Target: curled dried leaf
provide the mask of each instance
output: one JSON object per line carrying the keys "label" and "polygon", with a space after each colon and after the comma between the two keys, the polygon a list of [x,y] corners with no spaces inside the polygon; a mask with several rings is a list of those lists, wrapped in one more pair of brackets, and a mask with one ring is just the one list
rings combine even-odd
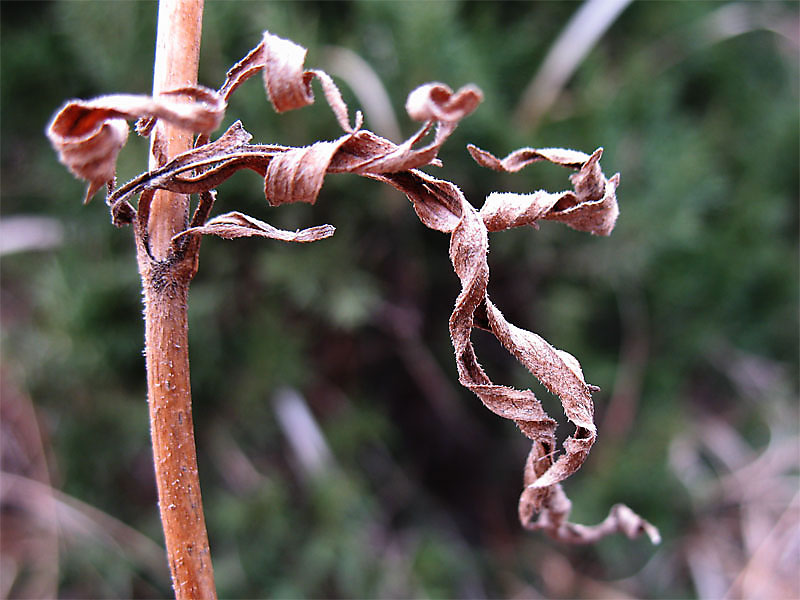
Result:
{"label": "curled dried leaf", "polygon": [[[314,76],[320,80],[325,96],[345,134],[336,140],[319,142],[300,148],[248,144],[250,137],[238,121],[216,141],[198,146],[174,158],[162,167],[141,175],[117,190],[109,197],[109,204],[115,205],[146,189],[164,189],[185,194],[210,191],[238,170],[245,168],[257,171],[265,177],[265,197],[271,206],[294,202],[315,203],[326,173],[351,173],[368,176],[407,171],[426,165],[440,165],[436,154],[459,122],[476,108],[482,99],[482,94],[476,86],[466,86],[455,92],[443,84],[427,84],[410,93],[408,105],[412,117],[427,120],[421,129],[400,145],[361,128],[360,112],[354,128],[349,125],[348,109],[332,79],[323,71],[303,69],[307,49],[265,31],[262,41],[229,71],[217,95],[226,101],[235,89],[251,76],[262,70],[267,93],[275,109],[280,112],[308,105],[315,99],[309,83]],[[433,140],[423,146],[418,145],[435,124],[436,130]]]}
{"label": "curled dried leaf", "polygon": [[241,60],[228,71],[226,79],[219,92],[222,97],[229,98],[233,91],[253,75],[261,71],[267,96],[275,109],[279,113],[307,106],[315,102],[311,82],[314,77],[318,78],[322,86],[325,97],[342,129],[348,133],[360,129],[362,122],[361,112],[357,113],[355,126],[350,126],[348,111],[338,88],[328,74],[320,70],[304,70],[304,66],[307,50],[298,44],[265,31],[261,43],[254,48]]}
{"label": "curled dried leaf", "polygon": [[516,227],[528,225],[538,227],[537,222],[545,217],[561,198],[561,194],[553,194],[541,190],[531,194],[526,194],[503,192],[493,192],[488,195],[480,212],[485,224],[490,231],[500,231]]}
{"label": "curled dried leaf", "polygon": [[263,39],[263,52],[261,58],[264,63],[263,74],[264,82],[269,98],[278,113],[299,108],[309,105],[315,100],[310,85],[313,74],[303,70],[307,50],[301,46],[291,41],[266,32]]}
{"label": "curled dried leaf", "polygon": [[[644,533],[653,544],[659,544],[662,539],[657,528],[623,504],[616,504],[612,506],[606,518],[596,525],[588,526],[568,522],[572,506],[561,485],[556,485],[550,495],[544,502],[545,508],[534,522],[531,518],[534,512],[531,507],[520,502],[520,518],[525,528],[534,531],[542,531],[552,538],[560,542],[576,544],[592,544],[609,535],[621,533],[630,539],[635,539]],[[523,497],[530,491],[526,488]],[[534,497],[529,494],[528,498]]]}
{"label": "curled dried leaf", "polygon": [[406,111],[412,119],[419,121],[426,121],[457,122],[474,111],[484,98],[482,92],[477,86],[471,85],[464,86],[454,93],[450,87],[442,83],[428,83],[418,87],[409,94],[406,104]]}
{"label": "curled dried leaf", "polygon": [[332,236],[336,229],[330,225],[318,226],[292,232],[276,228],[265,222],[236,211],[214,217],[201,226],[189,228],[174,237],[173,242],[187,235],[215,235],[228,240],[245,237],[260,237],[289,242],[313,242]]}
{"label": "curled dried leaf", "polygon": [[535,162],[544,161],[555,163],[566,167],[579,168],[589,159],[589,155],[582,152],[568,149],[556,148],[537,149],[529,148],[518,149],[500,160],[490,153],[470,144],[467,148],[474,160],[481,166],[499,171],[514,173]]}
{"label": "curled dried leaf", "polygon": [[479,317],[484,317],[488,328],[508,350],[552,392],[560,398],[568,417],[576,426],[575,443],[565,443],[565,454],[548,470],[540,485],[544,488],[564,479],[580,467],[595,437],[595,427],[592,420],[593,408],[589,386],[585,382],[574,358],[553,348],[537,335],[511,325],[489,299],[487,291],[488,281],[488,231],[481,217],[455,185],[429,176],[417,171],[384,176],[380,178],[407,194],[423,223],[432,228],[451,234],[450,257],[455,271],[461,281],[462,288],[450,318],[450,332],[455,352],[460,383],[475,393],[490,410],[504,417],[516,420],[525,434],[537,439],[545,437],[552,448],[556,423],[548,417],[533,393],[493,384],[478,362],[471,340],[471,331]]}
{"label": "curled dried leaf", "polygon": [[462,211],[461,192],[455,184],[444,180],[437,179],[418,170],[378,175],[374,175],[373,178],[388,183],[406,195],[412,203],[416,213],[423,224],[431,229],[446,233],[452,233],[461,221],[462,217]]}
{"label": "curled dried leaf", "polygon": [[[88,203],[93,195],[103,187],[112,183],[116,175],[116,157],[127,140],[129,129],[127,123],[122,119],[110,119],[97,125],[87,133],[69,131],[69,127],[60,127],[67,118],[72,116],[71,111],[63,112],[67,117],[54,121],[48,129],[48,136],[59,155],[59,160],[76,176],[89,182],[84,198],[84,203]],[[81,120],[78,116],[73,122],[78,126]]]}
{"label": "curled dried leaf", "polygon": [[607,180],[603,175],[599,165],[599,160],[602,150],[598,149],[582,167],[579,171],[569,177],[576,191],[575,195],[565,194],[546,218],[564,223],[574,229],[600,235],[609,236],[614,227],[619,213],[616,192],[620,178],[619,172]]}
{"label": "curled dried leaf", "polygon": [[[487,313],[489,329],[506,349],[554,394],[560,399],[566,415],[576,427],[576,434],[564,443],[564,454],[547,469],[536,483],[538,487],[546,488],[566,478],[580,468],[597,435],[592,419],[593,409],[590,390],[583,379],[558,351],[536,334],[514,326],[507,321],[488,297],[488,232],[478,212],[462,199],[462,219],[451,234],[450,255],[455,270],[461,281],[462,289],[450,319],[450,332],[455,350],[460,382],[475,392],[482,400],[489,380],[477,361],[470,337],[475,315],[479,308]],[[530,409],[510,395],[506,402],[514,409],[520,407],[524,409],[514,416],[515,420],[524,422],[528,432],[532,423],[538,425],[535,432],[540,433],[542,422],[529,418]],[[527,404],[535,407],[536,411],[543,410],[533,393],[526,390]],[[552,441],[551,432],[545,429],[548,444]],[[504,391],[501,387],[490,392]]]}
{"label": "curled dried leaf", "polygon": [[[556,220],[582,231],[608,236],[618,215],[616,196],[619,175],[606,179],[599,165],[602,148],[590,155],[567,149],[520,149],[501,159],[472,145],[467,148],[481,166],[513,173],[535,162],[546,161],[577,170],[570,178],[573,189],[555,194],[539,191],[529,194],[492,193],[478,212],[455,185],[417,170],[424,165],[438,165],[437,152],[459,123],[483,100],[479,89],[468,85],[455,92],[440,82],[422,85],[409,95],[406,107],[411,118],[424,122],[419,131],[399,145],[361,128],[360,112],[351,128],[346,104],[332,79],[322,71],[304,69],[306,49],[265,31],[262,42],[230,70],[222,87],[213,95],[222,107],[236,88],[255,73],[262,72],[267,95],[278,113],[313,103],[312,78],[319,79],[327,101],[345,134],[336,139],[298,148],[250,143],[251,136],[237,120],[216,142],[201,135],[195,148],[140,176],[113,192],[108,199],[116,222],[146,221],[154,189],[201,194],[191,227],[172,238],[177,247],[188,239],[197,244],[200,235],[215,235],[228,239],[253,236],[297,242],[322,240],[335,232],[330,224],[289,233],[236,211],[206,221],[214,203],[213,189],[239,169],[251,169],[263,175],[265,196],[270,205],[298,202],[315,203],[327,173],[352,173],[387,183],[407,195],[423,225],[450,235],[449,255],[461,287],[448,322],[460,383],[477,395],[489,411],[513,421],[532,442],[519,503],[519,517],[525,528],[543,530],[560,541],[589,542],[618,531],[630,536],[645,532],[656,542],[658,531],[627,508],[615,505],[605,522],[591,528],[568,523],[571,505],[559,484],[581,467],[598,435],[593,420],[592,386],[585,381],[580,365],[572,355],[557,349],[536,334],[509,323],[489,298],[488,233],[525,225],[536,226],[540,220]],[[58,133],[63,160],[75,173],[90,180],[90,190],[113,179],[113,162],[128,133],[123,119],[138,111],[123,111],[107,97],[62,110],[70,119],[57,115],[48,131]],[[575,431],[558,449],[555,433],[557,424],[545,411],[533,392],[494,383],[479,364],[470,335],[476,326],[488,331],[559,400]],[[160,118],[188,118],[194,109],[186,106],[147,115]],[[141,192],[137,216],[129,201]],[[421,141],[435,129],[433,140],[423,145]],[[144,233],[136,234],[141,247]]]}
{"label": "curled dried leaf", "polygon": [[[75,175],[90,182],[85,199],[89,200],[94,193],[114,180],[117,155],[126,142],[128,134],[127,119],[137,119],[143,117],[162,118],[176,125],[196,132],[209,133],[218,127],[224,113],[225,103],[215,91],[199,86],[194,86],[172,91],[155,99],[149,96],[135,95],[112,95],[99,97],[88,101],[72,100],[64,104],[56,113],[46,129],[46,133],[60,160]],[[179,95],[188,97],[194,101],[189,104],[175,99]]]}
{"label": "curled dried leaf", "polygon": [[[405,193],[411,201],[421,221],[428,227],[451,234],[450,257],[461,286],[449,323],[460,383],[477,395],[486,407],[499,416],[514,420],[523,433],[532,440],[532,449],[525,470],[525,486],[519,500],[520,521],[528,528],[545,530],[548,534],[564,541],[588,543],[617,531],[631,532],[644,531],[655,541],[655,528],[628,509],[615,509],[606,521],[593,528],[567,523],[570,505],[559,484],[581,467],[596,439],[591,392],[596,388],[586,383],[579,362],[571,355],[553,347],[535,333],[517,327],[508,322],[489,298],[487,290],[489,274],[487,258],[488,251],[489,211],[475,211],[455,185],[413,170],[401,173],[372,175]],[[566,415],[575,427],[575,432],[563,443],[563,452],[558,456],[555,434],[556,422],[548,416],[532,391],[515,389],[493,383],[479,363],[471,339],[473,327],[485,328],[552,393],[560,399]],[[532,224],[554,212],[562,193],[540,210],[519,209],[516,195],[494,197],[492,214],[498,215],[497,229],[504,229],[515,224]],[[583,162],[571,164],[596,177],[596,162],[589,156],[572,153]],[[581,197],[591,204],[593,197],[587,186],[570,194]],[[576,188],[585,184],[573,179]]]}
{"label": "curled dried leaf", "polygon": [[503,159],[498,159],[490,153],[469,144],[468,149],[474,160],[482,166],[496,170],[513,173],[535,162],[544,161],[579,170],[570,177],[574,190],[553,194],[541,190],[530,194],[490,193],[480,213],[491,232],[526,225],[535,226],[540,219],[560,221],[574,229],[606,236],[612,231],[619,213],[616,197],[616,190],[619,183],[619,173],[607,180],[598,164],[603,152],[601,147],[590,156],[578,151],[556,148],[540,149],[524,148],[511,153]]}
{"label": "curled dried leaf", "polygon": [[275,155],[269,163],[265,178],[265,196],[271,207],[287,203],[300,202],[314,204],[321,188],[330,163],[338,149],[348,140],[350,136],[344,136],[333,142],[318,142],[308,147],[294,148]]}
{"label": "curled dried leaf", "polygon": [[350,173],[366,176],[378,176],[386,173],[405,172],[428,164],[437,164],[436,156],[441,146],[456,126],[457,122],[440,123],[433,141],[421,147],[414,147],[431,127],[429,123],[402,144],[398,145],[367,130],[361,130],[346,134],[335,140],[317,142],[309,146],[297,148],[284,146],[247,144],[251,137],[237,121],[217,140],[178,155],[162,167],[143,174],[117,189],[109,198],[110,203],[129,199],[144,189],[162,189],[183,193],[196,193],[211,190],[241,168],[255,170],[265,177],[265,197],[272,206],[296,202],[315,203],[327,173]]}

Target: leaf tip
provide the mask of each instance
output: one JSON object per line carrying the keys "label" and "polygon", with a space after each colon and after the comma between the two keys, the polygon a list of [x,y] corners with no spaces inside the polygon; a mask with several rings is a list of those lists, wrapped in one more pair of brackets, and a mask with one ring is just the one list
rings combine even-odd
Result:
{"label": "leaf tip", "polygon": [[448,85],[441,83],[427,83],[416,88],[409,95],[406,102],[406,111],[413,120],[420,121],[434,120],[444,122],[457,122],[472,113],[483,100],[483,93],[476,85],[470,84],[464,86],[454,93]]}

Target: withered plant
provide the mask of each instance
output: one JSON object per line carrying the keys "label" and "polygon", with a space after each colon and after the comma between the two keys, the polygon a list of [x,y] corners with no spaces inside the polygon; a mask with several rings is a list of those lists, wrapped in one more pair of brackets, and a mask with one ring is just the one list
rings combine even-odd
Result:
{"label": "withered plant", "polygon": [[[88,181],[85,202],[104,187],[113,225],[132,227],[144,297],[146,358],[152,441],[160,510],[174,590],[178,598],[216,597],[201,499],[192,422],[187,335],[187,299],[189,285],[197,270],[201,236],[214,235],[227,239],[256,236],[289,242],[317,242],[334,234],[334,226],[324,225],[296,231],[280,230],[257,218],[234,211],[212,216],[218,187],[240,169],[251,169],[264,177],[264,194],[270,207],[295,202],[315,203],[327,173],[350,173],[385,183],[405,194],[423,225],[450,235],[449,258],[462,287],[448,321],[460,384],[473,392],[493,413],[513,421],[533,443],[524,470],[524,484],[517,509],[523,527],[569,543],[590,543],[617,531],[632,538],[643,532],[657,543],[658,531],[624,505],[615,505],[601,524],[587,527],[569,522],[571,505],[560,484],[582,466],[596,439],[592,393],[596,388],[585,381],[579,362],[568,353],[553,347],[538,335],[509,323],[488,296],[488,234],[549,219],[595,235],[609,236],[618,215],[616,192],[620,175],[607,178],[600,169],[601,148],[591,154],[558,148],[516,150],[502,159],[472,145],[467,148],[478,165],[510,174],[542,160],[576,171],[570,177],[572,189],[556,193],[491,193],[477,211],[457,186],[420,169],[442,165],[436,154],[460,122],[479,106],[483,93],[473,84],[454,91],[443,83],[427,83],[410,92],[405,106],[410,118],[423,123],[413,136],[398,144],[363,128],[360,111],[353,121],[334,81],[322,70],[304,70],[306,48],[265,31],[261,42],[230,70],[217,91],[196,84],[203,0],[161,0],[159,18],[153,95],[108,95],[89,100],[70,100],[57,111],[46,131],[61,160],[75,175]],[[316,79],[343,133],[336,139],[298,147],[251,143],[252,137],[238,120],[214,141],[209,137],[221,123],[229,98],[244,81],[260,72],[270,102],[278,113],[307,106],[313,102],[312,80]],[[559,400],[575,430],[559,448],[555,437],[557,422],[547,414],[533,392],[494,383],[480,366],[470,337],[473,327],[487,330]],[[138,119],[137,133],[152,136],[150,169],[117,188],[114,162],[129,133],[126,120]],[[190,194],[198,195],[197,205],[190,217]]]}

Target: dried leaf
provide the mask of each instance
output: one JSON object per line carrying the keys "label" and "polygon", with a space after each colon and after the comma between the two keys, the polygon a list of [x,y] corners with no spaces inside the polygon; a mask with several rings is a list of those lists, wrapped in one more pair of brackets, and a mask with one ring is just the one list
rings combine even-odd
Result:
{"label": "dried leaf", "polygon": [[[72,100],[64,104],[55,115],[46,129],[46,134],[59,156],[60,161],[76,176],[89,181],[85,202],[97,191],[114,180],[117,155],[127,139],[128,127],[125,120],[146,117],[162,118],[180,127],[198,132],[209,133],[218,127],[224,113],[224,102],[216,92],[200,86],[194,86],[172,91],[156,98],[138,95],[112,95],[99,97],[88,101]],[[193,103],[189,104],[172,99],[176,94],[193,98]]]}
{"label": "dried leaf", "polygon": [[[294,202],[315,203],[327,172],[348,172],[368,176],[391,172],[401,172],[427,165],[438,165],[437,152],[459,122],[476,108],[482,99],[482,93],[474,86],[466,86],[455,92],[443,84],[426,84],[411,92],[407,105],[411,116],[428,120],[420,130],[399,146],[371,132],[361,129],[361,116],[357,115],[355,128],[350,128],[347,108],[337,87],[326,73],[316,70],[303,70],[306,50],[293,42],[265,32],[261,43],[231,69],[217,95],[226,100],[239,85],[257,72],[262,71],[268,95],[275,109],[280,112],[308,105],[315,100],[309,83],[314,76],[321,81],[326,99],[346,134],[334,141],[320,142],[300,148],[248,144],[251,136],[237,122],[216,141],[199,146],[174,158],[162,167],[138,177],[115,191],[108,200],[111,205],[129,201],[131,196],[145,189],[163,189],[183,193],[196,193],[211,190],[237,170],[244,168],[255,170],[265,176],[265,197],[271,206]],[[436,132],[432,141],[421,147],[415,147],[436,123]]]}
{"label": "dried leaf", "polygon": [[545,161],[579,170],[570,177],[575,190],[556,194],[540,191],[529,194],[495,193],[489,195],[481,211],[484,221],[491,232],[524,225],[535,225],[541,219],[560,221],[577,230],[608,236],[615,224],[619,212],[616,197],[616,189],[619,183],[619,174],[615,174],[611,179],[606,179],[599,165],[602,149],[598,149],[590,156],[578,151],[556,148],[540,149],[524,148],[513,152],[501,160],[489,153],[470,144],[467,149],[478,164],[495,170],[514,173],[535,162]]}
{"label": "dried leaf", "polygon": [[[625,507],[615,506],[604,522],[591,528],[568,523],[571,505],[559,484],[582,466],[597,436],[591,392],[597,389],[586,383],[579,362],[570,354],[555,348],[536,334],[509,323],[488,296],[488,233],[554,219],[582,231],[608,236],[617,218],[616,190],[620,175],[606,179],[599,165],[602,148],[591,154],[556,148],[518,150],[501,159],[470,145],[468,150],[479,165],[505,172],[516,172],[533,162],[548,161],[578,171],[570,177],[573,189],[555,194],[539,191],[530,194],[490,193],[479,212],[469,203],[457,186],[417,170],[425,165],[438,166],[437,152],[461,120],[478,107],[483,95],[475,86],[466,86],[455,92],[442,83],[428,83],[412,91],[405,106],[411,118],[424,122],[416,133],[400,145],[361,128],[360,113],[351,128],[347,108],[334,82],[322,71],[304,70],[305,48],[266,32],[260,44],[231,69],[217,95],[224,103],[242,82],[262,70],[267,95],[278,113],[313,103],[311,79],[319,78],[327,101],[345,134],[332,141],[319,141],[303,148],[250,144],[251,136],[237,121],[216,142],[200,137],[195,148],[178,156],[161,167],[141,175],[112,193],[107,199],[115,215],[132,220],[130,198],[141,192],[138,219],[146,218],[154,188],[202,195],[191,227],[173,238],[176,243],[188,236],[211,234],[228,239],[254,236],[297,242],[315,241],[334,234],[330,224],[289,233],[236,211],[205,221],[214,203],[213,189],[239,169],[251,169],[263,175],[265,196],[271,206],[294,202],[315,203],[327,173],[351,173],[384,182],[406,194],[423,225],[450,235],[449,257],[462,287],[448,322],[460,383],[477,395],[487,408],[503,418],[512,419],[532,442],[519,503],[520,520],[526,528],[543,530],[558,540],[588,543],[617,530],[632,536],[644,531],[656,542],[657,530]],[[470,337],[474,327],[486,329],[561,402],[566,416],[575,429],[559,451],[556,440],[556,421],[549,417],[532,391],[494,384],[479,363]],[[91,180],[108,181],[108,167]],[[420,145],[433,129],[433,140]],[[98,150],[91,156],[102,157],[104,151]]]}
{"label": "dried leaf", "polygon": [[265,31],[261,43],[228,71],[225,82],[218,92],[227,100],[237,87],[257,72],[262,71],[265,90],[275,110],[280,113],[313,104],[314,97],[310,81],[316,76],[320,81],[326,99],[343,130],[349,132],[359,129],[363,120],[361,114],[357,112],[355,128],[350,125],[347,108],[337,87],[328,74],[320,70],[303,70],[307,50],[298,44]]}
{"label": "dried leaf", "polygon": [[612,506],[606,518],[595,526],[578,525],[567,521],[571,510],[571,502],[566,496],[561,485],[556,485],[545,503],[545,508],[536,521],[530,520],[530,514],[523,514],[523,502],[520,503],[520,517],[524,526],[531,531],[543,531],[552,538],[560,542],[576,544],[592,544],[609,535],[620,533],[633,540],[643,534],[647,535],[652,544],[658,544],[662,541],[658,529],[623,504],[616,504]]}
{"label": "dried leaf", "polygon": [[214,235],[227,239],[231,239],[254,236],[290,242],[314,242],[332,236],[336,229],[330,225],[323,225],[292,232],[275,228],[269,224],[239,212],[231,212],[212,218],[202,226],[189,228],[173,238],[175,242],[183,236],[194,234]]}
{"label": "dried leaf", "polygon": [[535,149],[531,148],[522,148],[511,153],[503,159],[498,159],[490,153],[470,144],[467,148],[474,160],[482,166],[499,171],[514,173],[535,162],[545,161],[573,168],[579,168],[590,158],[585,153],[573,150],[558,148]]}
{"label": "dried leaf", "polygon": [[576,425],[578,433],[565,444],[566,453],[541,477],[538,487],[547,487],[564,479],[580,467],[595,438],[595,427],[592,420],[593,408],[590,391],[573,359],[565,360],[566,353],[561,353],[535,334],[511,325],[489,299],[487,292],[488,278],[488,231],[479,213],[468,203],[459,189],[451,183],[435,179],[419,172],[410,172],[410,177],[386,176],[385,180],[408,195],[423,223],[434,229],[451,233],[450,256],[455,271],[461,281],[462,289],[450,318],[450,332],[455,352],[460,382],[478,396],[490,410],[505,417],[514,419],[525,433],[536,439],[544,435],[551,446],[554,438],[555,422],[547,416],[533,393],[527,390],[521,391],[493,384],[477,361],[470,336],[478,310],[485,313],[489,329],[507,349],[538,379],[561,400],[568,418]]}
{"label": "dried leaf", "polygon": [[458,122],[477,108],[483,98],[481,90],[473,85],[464,86],[455,94],[448,85],[440,83],[429,83],[418,87],[409,94],[406,104],[406,110],[410,117],[417,121],[425,121]]}
{"label": "dried leaf", "polygon": [[[116,190],[109,198],[110,203],[126,200],[145,189],[163,189],[183,193],[196,193],[213,189],[236,171],[245,168],[257,171],[265,176],[265,197],[272,206],[295,202],[315,203],[326,173],[351,173],[368,176],[407,171],[421,166],[438,163],[436,156],[441,146],[457,125],[456,120],[438,124],[434,140],[422,147],[414,147],[430,129],[431,124],[427,123],[414,135],[399,146],[367,130],[361,130],[346,134],[334,141],[322,142],[299,148],[270,145],[252,145],[247,143],[251,137],[237,121],[217,140],[179,155],[163,166],[140,176]],[[470,102],[458,101],[462,117],[479,96],[468,89],[461,97],[473,98]],[[457,112],[454,108],[447,113],[452,119]]]}
{"label": "dried leaf", "polygon": [[[571,506],[559,483],[578,470],[585,460],[596,438],[591,393],[594,388],[586,383],[578,361],[571,355],[553,347],[536,334],[510,324],[488,297],[488,222],[493,222],[498,230],[522,224],[534,225],[537,219],[557,215],[559,197],[583,197],[591,206],[592,196],[587,187],[555,196],[556,200],[537,210],[517,209],[518,199],[507,203],[499,196],[487,203],[491,210],[478,212],[468,203],[459,189],[451,183],[433,178],[419,171],[372,176],[394,186],[409,197],[421,221],[428,227],[451,234],[450,257],[462,286],[449,322],[460,383],[475,393],[492,412],[515,421],[522,432],[533,441],[525,472],[525,487],[520,497],[519,508],[521,522],[528,528],[545,530],[548,534],[563,541],[588,543],[616,531],[633,532],[645,531],[657,543],[657,530],[628,509],[615,509],[603,523],[592,528],[567,523]],[[539,401],[530,390],[518,390],[493,383],[478,362],[470,337],[472,328],[478,326],[487,328],[549,391],[559,397],[567,417],[575,426],[575,433],[563,443],[563,453],[556,459],[555,421],[545,413]],[[583,164],[570,163],[598,180],[606,181],[592,157],[582,154]],[[576,188],[586,180],[572,178]],[[611,187],[617,188],[613,177]]]}
{"label": "dried leaf", "polygon": [[344,136],[333,142],[318,142],[308,147],[291,149],[275,155],[269,163],[265,178],[265,197],[271,206],[278,206],[285,203],[304,202],[312,204],[316,201],[329,165],[334,155],[350,136]]}

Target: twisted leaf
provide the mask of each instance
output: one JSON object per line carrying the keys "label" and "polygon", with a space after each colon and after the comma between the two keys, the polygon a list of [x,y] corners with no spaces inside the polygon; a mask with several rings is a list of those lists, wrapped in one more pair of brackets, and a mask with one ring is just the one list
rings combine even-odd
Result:
{"label": "twisted leaf", "polygon": [[262,71],[265,89],[274,108],[279,113],[313,104],[314,97],[310,81],[316,76],[320,81],[326,98],[343,130],[350,132],[361,127],[361,114],[357,114],[355,127],[350,126],[347,108],[338,89],[328,74],[320,70],[303,70],[307,50],[295,43],[265,31],[261,43],[228,71],[225,81],[219,91],[220,95],[227,100],[239,85],[258,72]]}
{"label": "twisted leaf", "polygon": [[[459,189],[451,183],[433,178],[417,170],[375,177],[394,186],[409,197],[421,221],[428,227],[451,234],[450,258],[462,287],[449,321],[460,383],[478,396],[487,408],[502,417],[514,420],[520,429],[533,443],[525,470],[525,486],[519,501],[520,520],[526,528],[544,530],[553,537],[563,541],[588,543],[612,532],[646,532],[654,542],[658,541],[657,530],[629,509],[614,508],[602,525],[592,528],[567,523],[571,506],[559,483],[579,469],[585,460],[596,438],[591,393],[595,388],[585,382],[579,363],[573,356],[550,345],[539,336],[509,323],[488,297],[488,220],[498,229],[523,224],[535,225],[537,219],[552,217],[559,210],[555,203],[520,222],[511,210],[505,215],[501,204],[496,211],[478,212],[468,203]],[[470,337],[473,326],[487,329],[552,393],[559,397],[567,417],[575,426],[575,433],[565,441],[562,455],[556,459],[555,421],[548,416],[532,391],[515,389],[493,383],[478,362]],[[556,195],[573,197],[573,210],[558,216],[565,222],[604,231],[608,220],[591,218],[595,185],[589,185],[585,178],[573,178],[575,190]],[[579,171],[600,178],[592,184],[613,188],[606,194],[615,209],[614,185],[607,186],[593,156],[586,158]]]}
{"label": "twisted leaf", "polygon": [[[115,177],[117,155],[127,140],[128,130],[126,119],[137,119],[143,117],[162,118],[180,127],[196,132],[209,133],[218,127],[224,114],[225,103],[217,93],[201,86],[191,86],[167,92],[157,98],[141,95],[114,95],[102,96],[89,101],[77,100],[68,101],[56,113],[46,129],[46,134],[59,156],[60,161],[75,175],[90,182],[83,202],[88,202],[102,186],[112,184]],[[173,98],[173,96],[187,96],[193,101],[190,105]]]}
{"label": "twisted leaf", "polygon": [[619,174],[615,174],[611,179],[605,179],[599,164],[603,148],[598,149],[590,156],[578,151],[557,148],[541,149],[524,148],[513,152],[501,160],[489,153],[470,144],[467,149],[478,164],[495,170],[514,173],[535,162],[545,161],[579,170],[570,178],[575,190],[554,194],[539,190],[531,194],[493,193],[488,196],[481,210],[481,215],[490,231],[497,231],[524,225],[534,225],[541,219],[560,221],[577,230],[605,236],[609,235],[615,224],[619,212],[615,194],[619,181]]}
{"label": "twisted leaf", "polygon": [[[438,164],[436,157],[438,150],[457,125],[458,121],[452,120],[445,123],[438,122],[434,140],[422,147],[415,147],[434,124],[430,122],[402,144],[398,145],[367,130],[350,132],[333,141],[322,141],[300,148],[271,145],[248,144],[252,136],[237,121],[217,140],[179,155],[160,168],[143,174],[116,190],[109,198],[110,205],[127,200],[145,189],[163,189],[183,193],[197,193],[213,189],[238,170],[245,168],[257,171],[265,177],[265,197],[271,206],[297,202],[315,203],[326,173],[352,173],[366,176],[407,171],[425,165]],[[439,85],[427,90],[438,90],[436,97],[430,93],[423,98],[431,112],[438,111],[440,105],[446,105],[448,118],[465,117],[480,102],[481,96],[471,85],[456,92],[441,93],[444,86]]]}
{"label": "twisted leaf", "polygon": [[256,236],[290,242],[312,242],[332,236],[336,229],[330,225],[319,226],[292,232],[278,229],[264,222],[236,211],[213,217],[202,226],[189,228],[173,238],[174,242],[183,236],[195,234],[207,234],[216,235],[225,239],[231,239]]}
{"label": "twisted leaf", "polygon": [[[524,471],[524,487],[519,502],[520,521],[526,528],[543,530],[560,541],[590,542],[618,530],[630,537],[644,531],[657,542],[657,530],[624,506],[614,506],[606,520],[593,528],[568,523],[571,506],[559,483],[581,467],[597,437],[591,393],[597,389],[585,382],[580,365],[573,356],[550,345],[536,334],[509,323],[489,298],[488,238],[490,233],[525,225],[536,226],[540,220],[554,220],[597,235],[609,235],[618,215],[616,196],[619,174],[607,179],[599,166],[602,148],[589,155],[568,149],[520,149],[501,159],[470,145],[467,149],[481,166],[513,173],[537,161],[547,161],[577,170],[570,178],[573,189],[554,194],[539,190],[531,194],[490,193],[479,212],[470,204],[455,184],[426,175],[419,167],[441,165],[436,154],[460,121],[478,107],[483,95],[476,86],[466,86],[455,92],[442,83],[428,83],[412,91],[405,105],[410,118],[424,122],[419,130],[400,145],[361,128],[360,112],[351,127],[347,108],[335,83],[321,70],[304,70],[306,49],[265,31],[262,42],[230,70],[215,98],[224,104],[239,84],[261,71],[267,95],[278,113],[313,103],[311,79],[319,79],[326,99],[344,133],[339,138],[302,147],[250,144],[251,136],[237,120],[216,142],[200,135],[195,148],[140,176],[113,192],[107,200],[118,220],[146,217],[153,189],[200,194],[201,201],[191,227],[172,239],[176,243],[186,236],[217,235],[227,239],[252,236],[299,242],[315,241],[333,235],[334,227],[327,225],[294,232],[283,231],[255,218],[234,211],[205,221],[213,205],[213,189],[239,169],[251,169],[263,175],[266,201],[273,206],[294,202],[315,203],[327,173],[352,173],[386,183],[406,194],[423,225],[450,235],[449,257],[462,286],[448,321],[460,384],[473,392],[495,414],[514,421],[533,444]],[[548,416],[533,392],[494,383],[479,364],[470,336],[475,326],[487,330],[561,402],[566,416],[576,429],[559,450],[555,439],[556,421]],[[110,129],[109,137],[117,134],[113,120],[106,122],[107,107],[91,105],[75,126],[79,132],[81,119]],[[107,164],[98,175],[93,170],[89,181],[109,181]],[[92,158],[110,158],[112,179],[114,155],[95,148]],[[135,194],[142,194],[137,216],[129,201]],[[420,143],[433,130],[433,139],[425,145]],[[109,147],[113,150],[120,143],[117,136]],[[166,113],[152,114],[165,119]]]}

